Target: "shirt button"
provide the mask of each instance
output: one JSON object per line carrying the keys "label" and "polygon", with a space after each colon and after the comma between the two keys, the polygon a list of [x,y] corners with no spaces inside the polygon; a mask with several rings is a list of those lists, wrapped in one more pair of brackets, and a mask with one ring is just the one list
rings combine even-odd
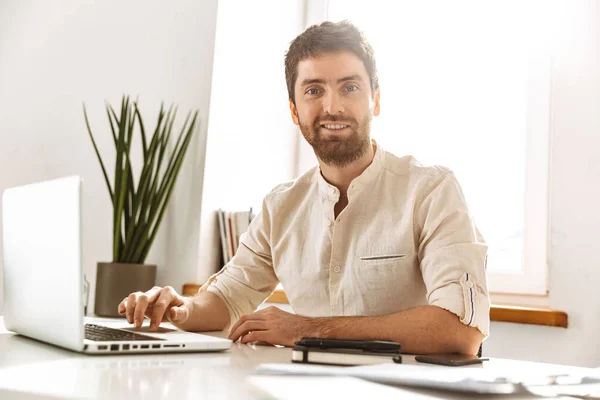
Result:
{"label": "shirt button", "polygon": [[466,284],[469,288],[473,288],[473,283],[471,281],[467,281]]}
{"label": "shirt button", "polygon": [[341,270],[342,269],[338,266],[335,266],[334,268],[334,272],[339,273]]}

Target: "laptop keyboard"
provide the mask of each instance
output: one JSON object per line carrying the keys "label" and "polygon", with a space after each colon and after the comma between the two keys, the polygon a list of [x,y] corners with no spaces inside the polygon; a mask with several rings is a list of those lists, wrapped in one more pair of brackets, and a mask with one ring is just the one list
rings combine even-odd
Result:
{"label": "laptop keyboard", "polygon": [[85,338],[89,340],[98,341],[163,341],[166,339],[162,339],[141,334],[117,329],[110,328],[93,324],[85,324]]}

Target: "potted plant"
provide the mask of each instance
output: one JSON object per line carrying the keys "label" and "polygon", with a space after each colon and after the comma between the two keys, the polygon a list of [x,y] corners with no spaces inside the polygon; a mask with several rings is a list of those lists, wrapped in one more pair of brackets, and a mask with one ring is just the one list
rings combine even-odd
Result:
{"label": "potted plant", "polygon": [[[159,228],[187,150],[197,123],[198,111],[190,111],[172,149],[171,146],[173,126],[178,108],[172,105],[168,110],[161,104],[156,126],[151,136],[147,136],[137,101],[130,101],[129,96],[123,96],[119,116],[110,104],[105,105],[116,153],[114,176],[112,184],[92,133],[85,104],[83,108],[86,126],[102,170],[112,205],[113,212],[112,249],[112,262],[98,262],[95,298],[95,315],[113,317],[119,316],[117,309],[119,303],[129,294],[136,291],[145,291],[154,286],[156,277],[156,265],[144,264]],[[136,124],[140,131],[140,142],[143,159],[136,177],[132,168],[131,151],[134,146],[134,132]]]}

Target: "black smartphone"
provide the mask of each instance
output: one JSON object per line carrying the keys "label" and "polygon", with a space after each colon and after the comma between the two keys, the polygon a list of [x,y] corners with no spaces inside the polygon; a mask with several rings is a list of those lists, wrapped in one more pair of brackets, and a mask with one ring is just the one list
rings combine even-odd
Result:
{"label": "black smartphone", "polygon": [[415,360],[422,363],[427,363],[448,366],[463,366],[470,365],[479,364],[490,359],[486,358],[482,358],[475,356],[459,354],[432,354],[430,355],[423,355],[415,356]]}

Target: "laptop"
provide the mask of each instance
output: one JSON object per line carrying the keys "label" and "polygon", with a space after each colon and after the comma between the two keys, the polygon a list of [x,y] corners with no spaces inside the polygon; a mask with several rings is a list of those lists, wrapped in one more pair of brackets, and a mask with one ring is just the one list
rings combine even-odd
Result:
{"label": "laptop", "polygon": [[107,320],[103,323],[84,324],[84,280],[82,262],[81,177],[73,176],[4,190],[2,201],[3,255],[4,267],[4,322],[7,330],[44,342],[82,353],[98,354],[184,352],[222,351],[231,348],[231,340],[199,334],[184,332],[173,327],[161,327],[157,333],[150,332],[147,323],[139,330],[135,330],[124,319]]}

